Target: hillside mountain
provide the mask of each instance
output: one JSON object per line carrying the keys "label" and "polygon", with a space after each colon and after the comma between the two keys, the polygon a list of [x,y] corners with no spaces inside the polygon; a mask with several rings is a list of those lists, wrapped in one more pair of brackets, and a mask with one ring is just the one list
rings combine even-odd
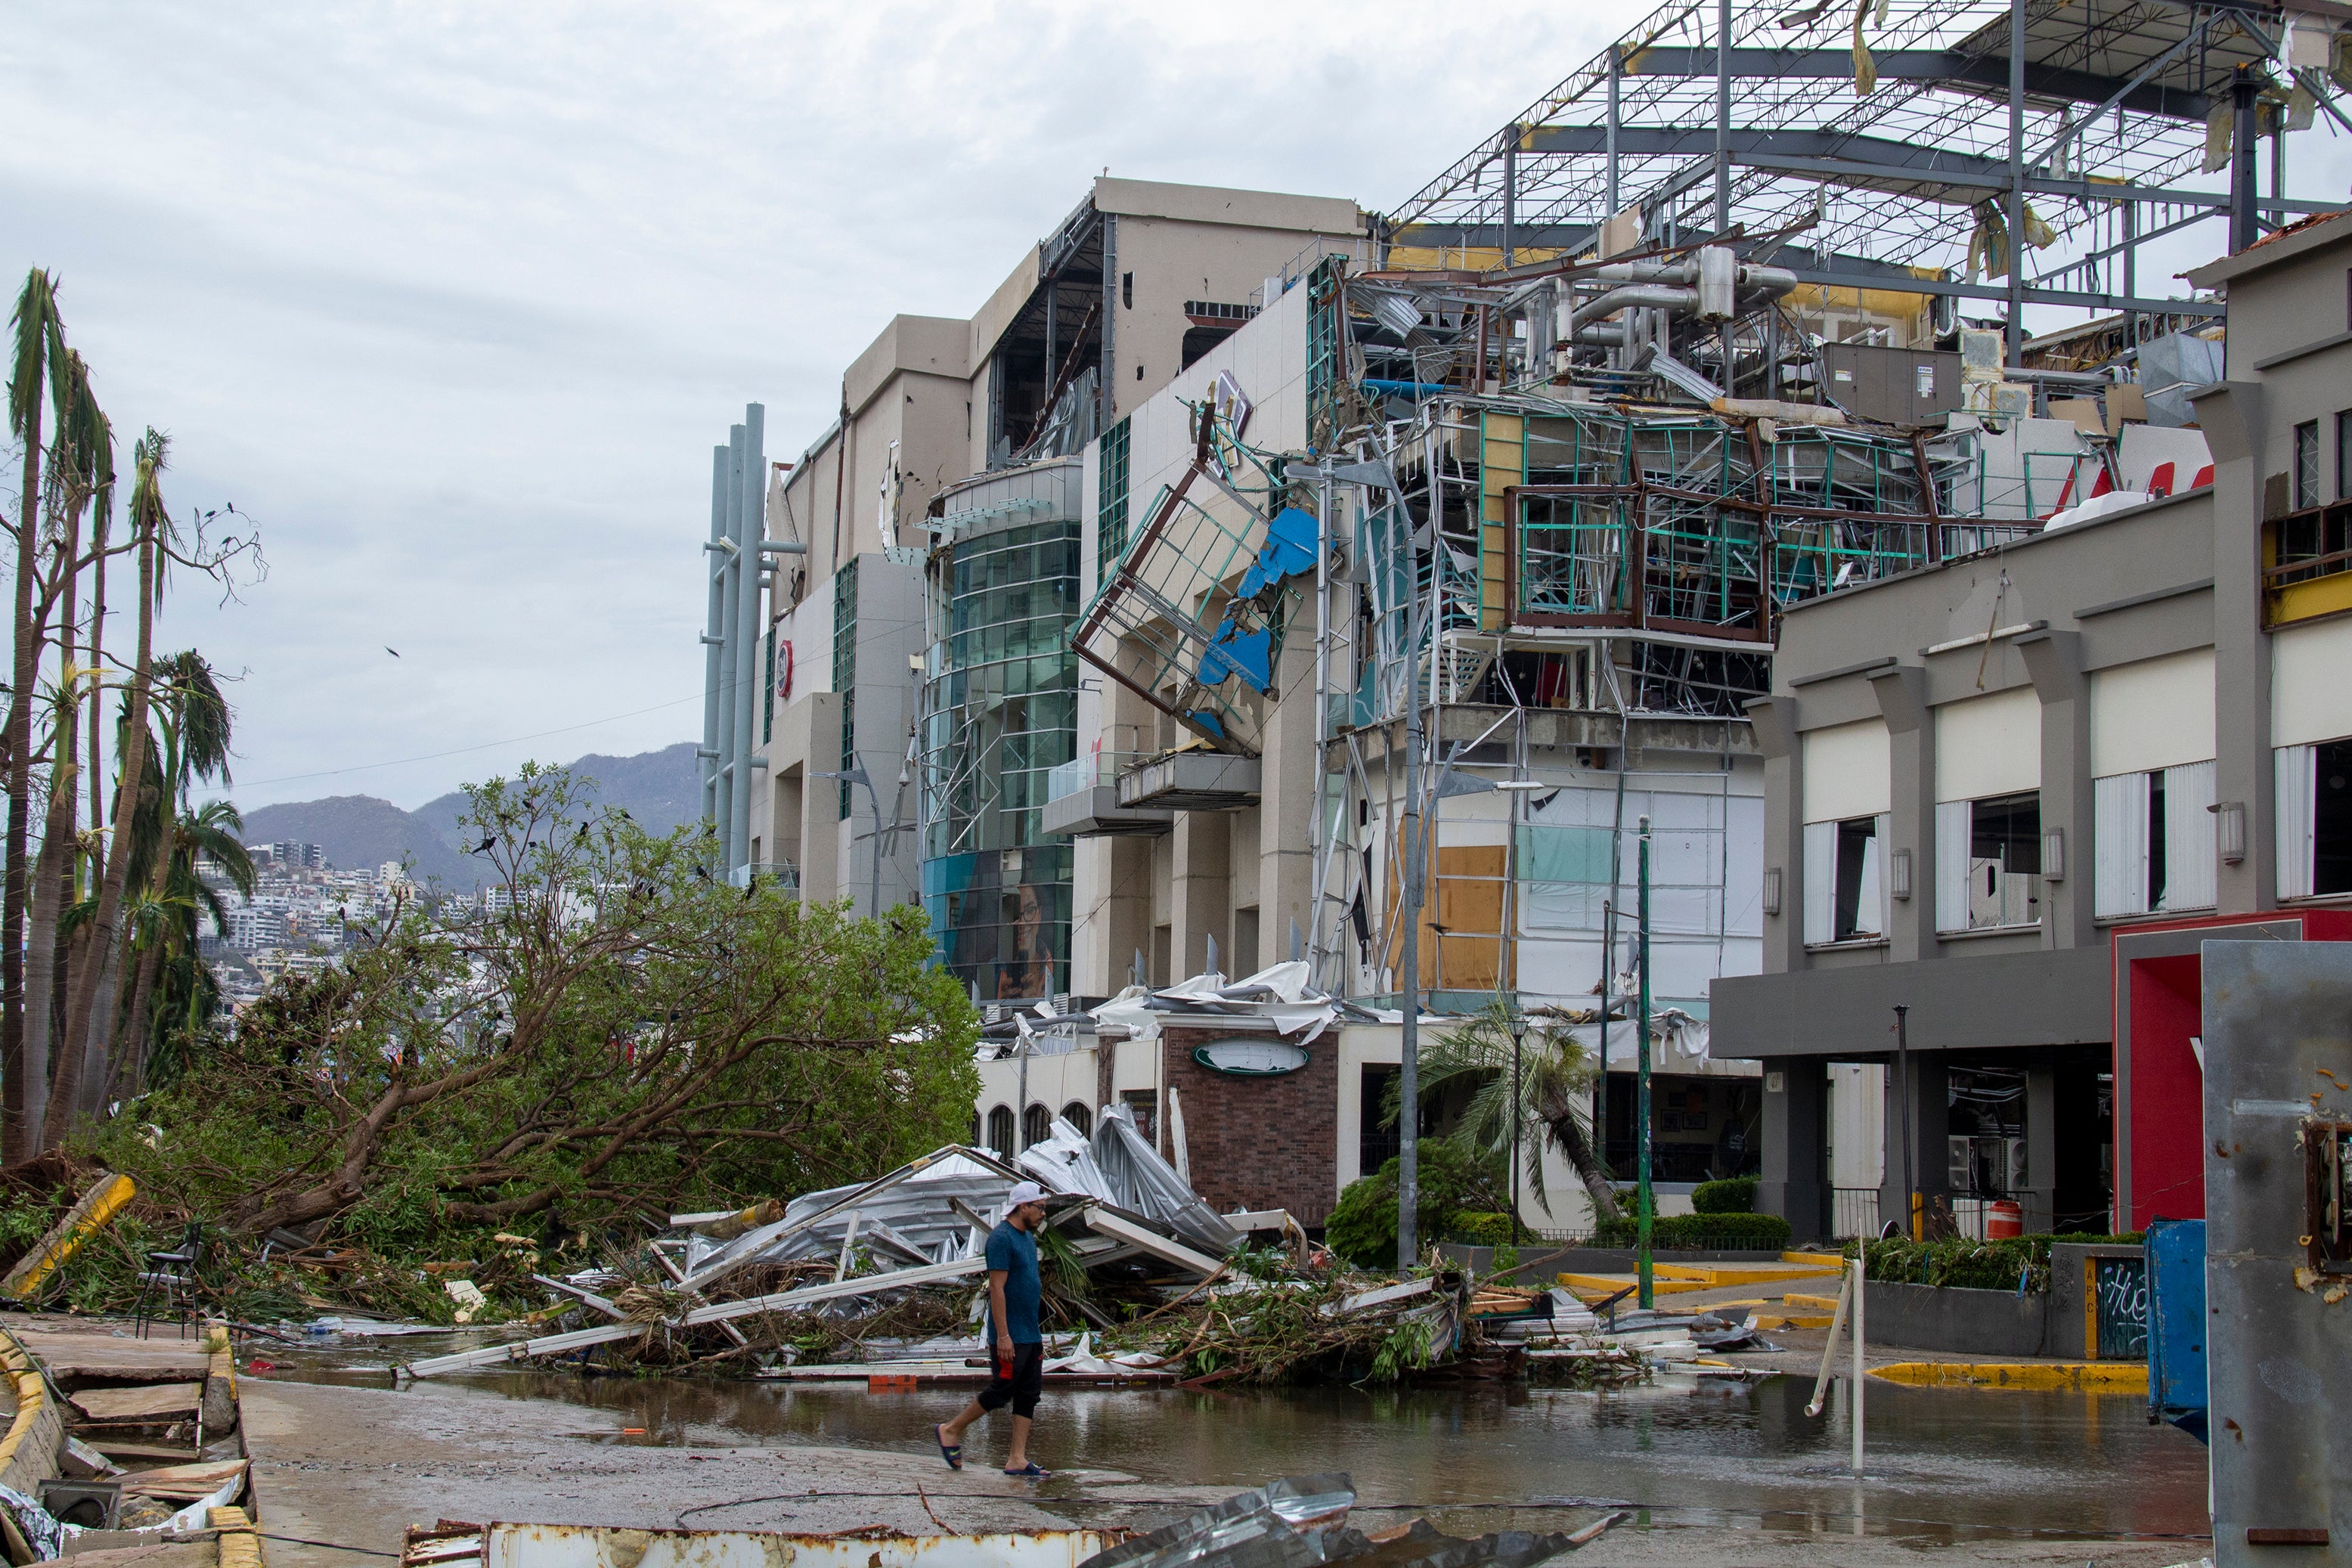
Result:
{"label": "hillside mountain", "polygon": [[363,795],[343,795],[312,801],[263,805],[245,814],[243,837],[247,843],[294,842],[320,844],[331,865],[340,868],[374,868],[387,861],[414,858],[412,875],[422,880],[437,879],[452,885],[470,885],[476,879],[476,868],[467,866],[443,836],[422,819],[381,798]]}
{"label": "hillside mountain", "polygon": [[[457,823],[467,805],[462,792],[452,792],[410,812],[377,797],[352,795],[259,806],[246,814],[243,837],[247,843],[293,842],[319,844],[331,866],[345,869],[377,866],[387,860],[413,858],[415,877],[462,888],[478,884],[484,867],[459,851]],[[660,836],[692,819],[699,811],[699,784],[693,741],[632,756],[584,755],[571,764],[574,772],[595,781],[600,802],[623,808],[649,833]]]}
{"label": "hillside mountain", "polygon": [[[689,740],[658,751],[627,756],[587,753],[569,765],[574,773],[595,781],[599,802],[626,809],[634,820],[648,833],[659,837],[698,815],[700,789],[696,761],[697,744]],[[454,846],[461,837],[457,826],[467,805],[463,792],[451,792],[417,808],[413,815]]]}

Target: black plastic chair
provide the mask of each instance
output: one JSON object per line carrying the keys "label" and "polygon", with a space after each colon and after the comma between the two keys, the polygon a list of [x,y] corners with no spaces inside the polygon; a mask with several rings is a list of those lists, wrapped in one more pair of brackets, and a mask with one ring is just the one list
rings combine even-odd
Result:
{"label": "black plastic chair", "polygon": [[201,1265],[208,1247],[200,1222],[191,1221],[185,1228],[179,1245],[174,1249],[152,1251],[146,1255],[147,1268],[137,1276],[141,1290],[134,1306],[134,1331],[138,1338],[148,1338],[153,1323],[167,1312],[174,1319],[179,1337],[185,1338],[189,1323],[195,1314],[194,1292]]}

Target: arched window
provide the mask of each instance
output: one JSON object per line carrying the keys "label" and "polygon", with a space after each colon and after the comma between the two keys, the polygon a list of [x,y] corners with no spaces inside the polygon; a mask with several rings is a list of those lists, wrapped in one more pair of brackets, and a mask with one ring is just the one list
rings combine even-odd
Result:
{"label": "arched window", "polygon": [[1000,1104],[988,1113],[988,1145],[1000,1158],[1009,1161],[1013,1158],[1015,1152],[1013,1145],[1015,1128],[1014,1115],[1010,1106]]}
{"label": "arched window", "polygon": [[1060,1117],[1083,1136],[1091,1136],[1091,1114],[1085,1102],[1074,1100],[1063,1108]]}
{"label": "arched window", "polygon": [[1047,1106],[1041,1104],[1031,1104],[1023,1113],[1023,1147],[1045,1142],[1051,1136],[1050,1124],[1053,1116]]}

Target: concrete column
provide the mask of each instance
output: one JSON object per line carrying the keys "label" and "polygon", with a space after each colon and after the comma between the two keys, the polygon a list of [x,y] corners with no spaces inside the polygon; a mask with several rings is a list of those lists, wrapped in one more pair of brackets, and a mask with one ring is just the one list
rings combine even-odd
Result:
{"label": "concrete column", "polygon": [[1895,666],[1873,674],[1868,679],[1890,735],[1890,842],[1881,847],[1890,889],[1897,854],[1909,856],[1911,896],[1889,899],[1888,960],[1897,964],[1936,955],[1934,868],[1934,739],[1930,710],[1926,702],[1925,670],[1917,666]]}
{"label": "concrete column", "polygon": [[2027,1068],[2025,1131],[2027,1149],[2027,1187],[2019,1196],[2024,1214],[2024,1226],[2028,1232],[2047,1232],[2054,1227],[2056,1184],[2056,1074],[2047,1067]]}
{"label": "concrete column", "polygon": [[1778,696],[1747,703],[1754,738],[1764,761],[1766,803],[1763,862],[1768,887],[1776,869],[1780,875],[1780,912],[1763,915],[1762,969],[1767,973],[1801,970],[1808,965],[1803,944],[1801,824],[1803,783],[1801,749],[1795,731],[1796,701],[1792,697]]}
{"label": "concrete column", "polygon": [[[1932,1209],[1938,1194],[1948,1200],[1947,1134],[1948,1123],[1948,1074],[1941,1056],[1914,1048],[1909,1054],[1910,1084],[1905,1085],[1902,1067],[1893,1060],[1888,1063],[1885,1175],[1880,1200],[1882,1221],[1892,1220],[1907,1229],[1909,1192],[1916,1188],[1926,1208]],[[1906,1185],[1906,1101],[1909,1106],[1909,1132],[1916,1174],[1911,1187]]]}
{"label": "concrete column", "polygon": [[1214,934],[1222,955],[1230,947],[1230,819],[1225,813],[1212,811],[1177,812],[1172,837],[1171,917],[1173,945],[1171,984],[1205,972],[1207,938]]}
{"label": "concrete column", "polygon": [[[2262,629],[2262,525],[2272,489],[2282,510],[2287,501],[2284,453],[2272,454],[2262,386],[2229,380],[2195,400],[2194,405],[2215,460],[2213,618],[2216,691],[2217,805],[2242,808],[2246,832],[2246,856],[2233,864],[2225,858],[2218,866],[2218,910],[2225,915],[2275,908],[2277,891],[2273,753],[2270,723],[2270,639]],[[2280,470],[2276,488],[2265,483],[2273,466]]]}
{"label": "concrete column", "polygon": [[[2041,701],[2041,809],[2045,854],[2042,931],[2044,947],[2063,948],[2097,945],[2104,940],[2095,923],[2094,795],[2091,771],[2088,681],[2082,668],[2080,633],[2046,630],[2025,635],[2015,645]],[[2063,836],[2063,874],[2057,881],[2049,880],[2046,851],[2053,831]]]}
{"label": "concrete column", "polygon": [[1078,917],[1073,930],[1072,991],[1078,995],[1110,995],[1128,984],[1135,953],[1143,951],[1148,967],[1151,938],[1152,840],[1145,837],[1105,837],[1078,839],[1073,863]]}
{"label": "concrete column", "polygon": [[1778,1214],[1790,1222],[1792,1241],[1820,1240],[1827,1235],[1830,1190],[1826,1140],[1827,1063],[1821,1058],[1781,1058],[1762,1059],[1761,1171],[1757,1197],[1758,1212]]}
{"label": "concrete column", "polygon": [[1255,956],[1259,967],[1288,957],[1289,931],[1294,921],[1305,938],[1312,930],[1313,820],[1320,800],[1321,774],[1316,738],[1313,644],[1309,637],[1293,636],[1284,648],[1276,667],[1277,688],[1285,698],[1271,711],[1263,739],[1257,843],[1256,900],[1259,910],[1260,951]]}

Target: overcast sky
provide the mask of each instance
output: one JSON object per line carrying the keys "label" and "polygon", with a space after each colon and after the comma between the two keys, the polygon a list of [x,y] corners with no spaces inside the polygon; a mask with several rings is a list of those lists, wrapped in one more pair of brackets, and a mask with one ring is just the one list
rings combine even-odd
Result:
{"label": "overcast sky", "polygon": [[698,735],[709,448],[751,398],[766,403],[770,456],[796,454],[830,420],[842,369],[895,311],[967,316],[1098,174],[1322,194],[1390,208],[1650,7],[1623,1],[1486,0],[1473,10],[1423,4],[952,5],[151,5],[19,0],[0,37],[0,277],[47,265],[103,404],[124,438],[151,423],[174,437],[174,510],[231,502],[259,524],[271,572],[226,607],[187,581],[169,605],[159,647],[197,646],[235,678],[240,804],[365,792],[407,806],[524,760],[645,750]]}

